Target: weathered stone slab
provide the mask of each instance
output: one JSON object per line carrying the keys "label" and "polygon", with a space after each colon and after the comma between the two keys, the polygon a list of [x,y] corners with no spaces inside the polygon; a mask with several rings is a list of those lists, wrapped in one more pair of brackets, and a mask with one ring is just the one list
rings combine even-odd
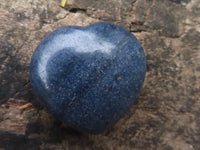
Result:
{"label": "weathered stone slab", "polygon": [[[8,1],[0,0],[0,106],[0,149],[4,150],[23,149],[41,149],[45,150],[50,149],[82,149],[86,150],[95,149],[102,149],[106,150],[113,149],[119,150],[124,149],[136,149],[191,150],[200,149],[200,129],[199,131],[200,115],[200,40],[200,0],[168,0],[164,1],[156,0],[110,0],[106,1],[88,0],[83,1],[81,0],[68,1],[65,9],[60,7],[60,2],[52,0],[47,1],[41,0],[28,1],[24,0]],[[147,73],[144,85],[137,102],[125,116],[114,126],[105,133],[98,135],[81,134],[63,125],[48,113],[37,100],[32,91],[29,81],[29,63],[34,50],[42,38],[49,33],[59,27],[65,25],[77,25],[84,26],[98,21],[106,21],[118,24],[133,32],[140,41],[145,51],[147,59]],[[23,110],[17,109],[21,106],[30,102],[32,106]]]}

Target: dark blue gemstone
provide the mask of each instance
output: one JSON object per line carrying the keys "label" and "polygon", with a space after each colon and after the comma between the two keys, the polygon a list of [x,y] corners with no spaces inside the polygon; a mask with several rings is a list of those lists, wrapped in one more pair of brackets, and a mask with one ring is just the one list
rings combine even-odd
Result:
{"label": "dark blue gemstone", "polygon": [[138,96],[145,77],[146,67],[146,61],[144,52],[138,40],[128,31],[116,25],[108,23],[96,23],[86,27],[68,26],[62,27],[49,34],[39,45],[34,52],[30,66],[30,79],[34,91],[47,109],[50,112],[57,118],[71,127],[80,131],[92,133],[99,133],[111,126],[128,110]]}

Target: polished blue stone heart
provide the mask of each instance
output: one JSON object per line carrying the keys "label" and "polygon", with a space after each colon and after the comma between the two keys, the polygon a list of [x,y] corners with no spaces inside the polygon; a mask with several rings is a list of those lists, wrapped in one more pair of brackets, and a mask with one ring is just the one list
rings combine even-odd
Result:
{"label": "polished blue stone heart", "polygon": [[145,77],[146,67],[146,61],[143,49],[137,39],[128,31],[116,25],[100,22],[102,23],[96,23],[86,27],[72,26],[67,26],[59,28],[45,37],[36,49],[32,58],[30,66],[30,80],[34,91],[47,109],[50,112],[57,118],[71,127],[80,131],[92,133],[99,133],[111,126],[128,110],[138,96]]}

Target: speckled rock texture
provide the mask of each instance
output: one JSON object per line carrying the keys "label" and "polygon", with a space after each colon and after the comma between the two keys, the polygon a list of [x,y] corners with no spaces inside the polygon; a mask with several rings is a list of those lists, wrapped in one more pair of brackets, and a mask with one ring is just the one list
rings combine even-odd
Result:
{"label": "speckled rock texture", "polygon": [[138,96],[145,78],[146,68],[146,58],[142,47],[138,40],[128,31],[116,25],[104,22],[98,22],[85,27],[75,26],[64,26],[54,31],[44,38],[35,51],[32,58],[30,66],[30,80],[34,91],[47,109],[50,112],[58,119],[65,123],[69,126],[79,131],[91,133],[99,133],[104,131],[118,121],[131,106]]}
{"label": "speckled rock texture", "polygon": [[[53,149],[62,150],[66,149],[89,150],[95,149],[110,150],[110,149],[121,150],[127,149],[148,150],[196,150],[200,149],[200,131],[199,127],[200,121],[200,28],[200,0],[167,0],[163,1],[157,0],[118,0],[97,1],[87,0],[83,1],[79,0],[69,0],[64,9],[60,7],[60,1],[55,1],[51,0],[47,1],[41,0],[28,1],[23,0],[9,1],[0,0],[0,105],[0,150],[7,150],[23,149],[32,150],[49,150]],[[66,25],[72,25],[85,26],[98,21],[108,21],[119,25],[134,33],[141,43],[145,51],[147,62],[147,69],[146,78],[141,92],[136,103],[131,108],[110,130],[98,135],[94,135],[79,133],[64,125],[49,114],[37,100],[32,91],[29,79],[29,66],[32,55],[36,47],[43,38],[48,34],[59,27]],[[33,106],[19,111],[19,107],[31,102]]]}

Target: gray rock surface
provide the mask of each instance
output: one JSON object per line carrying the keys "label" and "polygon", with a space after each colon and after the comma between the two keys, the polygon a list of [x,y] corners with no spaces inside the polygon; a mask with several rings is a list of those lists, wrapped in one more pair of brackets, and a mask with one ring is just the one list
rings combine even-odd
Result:
{"label": "gray rock surface", "polygon": [[[44,150],[73,150],[108,150],[112,149],[119,150],[153,150],[157,149],[162,150],[200,150],[200,130],[199,126],[200,122],[200,0],[167,0],[163,1],[157,0],[109,0],[105,1],[95,0],[68,0],[65,8],[60,8],[60,1],[48,0],[50,1],[40,0],[22,0],[10,1],[0,0],[0,111],[0,150],[13,150],[18,149],[35,150],[39,149]],[[145,51],[147,59],[147,70],[146,79],[138,100],[117,124],[104,133],[97,135],[90,135],[77,132],[64,125],[49,114],[43,107],[34,95],[31,88],[29,80],[29,63],[34,50],[42,38],[49,33],[59,27],[66,25],[75,25],[84,26],[98,21],[108,21],[119,25],[131,31],[140,41]],[[25,109],[18,109],[22,106],[30,102],[32,106]]]}

